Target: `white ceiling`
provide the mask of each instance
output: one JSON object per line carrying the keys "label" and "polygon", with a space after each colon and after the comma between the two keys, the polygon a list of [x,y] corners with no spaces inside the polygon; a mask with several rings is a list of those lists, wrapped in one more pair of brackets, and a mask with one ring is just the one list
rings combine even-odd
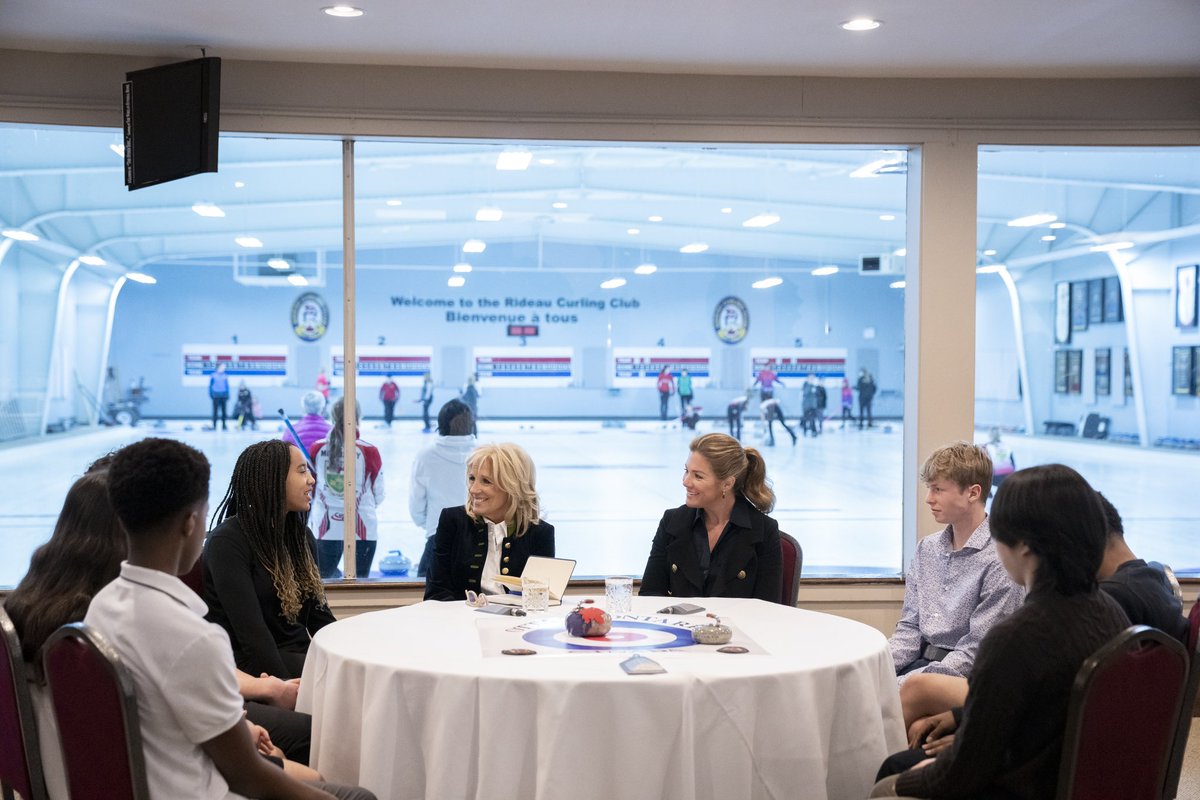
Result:
{"label": "white ceiling", "polygon": [[[319,11],[334,0],[6,0],[0,4],[0,48],[193,58],[205,44],[209,55],[232,59],[375,64],[736,74],[886,77],[1175,77],[1200,75],[1200,2],[1193,0],[754,0],[611,0],[604,3],[550,0],[351,0],[367,13],[358,19],[336,19]],[[838,26],[848,18],[865,15],[882,19],[883,27],[868,33],[848,33]]]}

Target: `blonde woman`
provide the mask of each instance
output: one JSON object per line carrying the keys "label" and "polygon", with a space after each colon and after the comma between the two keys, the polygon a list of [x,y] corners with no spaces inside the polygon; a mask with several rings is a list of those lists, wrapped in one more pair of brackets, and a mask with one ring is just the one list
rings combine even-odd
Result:
{"label": "blonde woman", "polygon": [[530,555],[554,557],[554,527],[540,519],[540,507],[535,484],[535,468],[528,454],[515,443],[482,445],[473,451],[467,462],[467,505],[443,509],[435,535],[434,553],[426,586],[425,600],[463,600],[468,590],[490,594],[501,594],[504,588],[494,579],[501,575],[520,576]]}

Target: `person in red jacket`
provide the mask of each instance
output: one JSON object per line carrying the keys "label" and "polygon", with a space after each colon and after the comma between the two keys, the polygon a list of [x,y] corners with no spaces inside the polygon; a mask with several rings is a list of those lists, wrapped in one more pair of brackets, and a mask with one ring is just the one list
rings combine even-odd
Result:
{"label": "person in red jacket", "polygon": [[400,397],[400,389],[393,379],[392,375],[388,374],[379,391],[379,397],[383,404],[384,408],[384,419],[386,424],[390,429],[394,416],[394,412],[395,406]]}

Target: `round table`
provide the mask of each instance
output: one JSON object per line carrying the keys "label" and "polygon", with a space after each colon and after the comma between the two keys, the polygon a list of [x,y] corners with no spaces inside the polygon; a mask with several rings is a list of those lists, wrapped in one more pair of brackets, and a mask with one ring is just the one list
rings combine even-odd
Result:
{"label": "round table", "polygon": [[[894,672],[885,637],[871,627],[846,619],[755,600],[702,598],[689,600],[719,614],[758,651],[734,656],[703,646],[645,652],[668,670],[662,675],[627,675],[619,665],[630,653],[565,651],[523,657],[498,655],[493,640],[526,619],[481,614],[459,602],[430,602],[357,616],[323,628],[312,642],[303,674],[298,709],[313,713],[312,764],[330,781],[363,785],[388,800],[516,800],[804,798],[865,798],[881,760],[906,744]],[[633,615],[649,615],[679,598],[633,598]],[[548,611],[555,624],[571,609],[566,605]],[[704,615],[667,618],[699,625]]]}

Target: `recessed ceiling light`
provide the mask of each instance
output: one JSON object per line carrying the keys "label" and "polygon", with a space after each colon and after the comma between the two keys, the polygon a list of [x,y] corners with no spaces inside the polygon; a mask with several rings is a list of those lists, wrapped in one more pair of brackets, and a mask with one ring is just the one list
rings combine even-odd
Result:
{"label": "recessed ceiling light", "polygon": [[841,27],[845,30],[858,32],[872,30],[879,28],[883,22],[874,19],[859,17],[841,23]]}
{"label": "recessed ceiling light", "polygon": [[466,262],[459,262],[452,267],[454,273],[470,273],[473,269],[472,265]]}
{"label": "recessed ceiling light", "polygon": [[884,221],[894,221],[897,217],[893,214],[879,214],[879,220]]}
{"label": "recessed ceiling light", "polygon": [[487,245],[484,241],[476,239],[470,239],[465,242],[462,248],[464,253],[481,253],[485,251]]}
{"label": "recessed ceiling light", "polygon": [[652,263],[644,263],[635,268],[634,273],[640,275],[647,275],[654,274],[657,270],[657,266]]}
{"label": "recessed ceiling light", "polygon": [[7,238],[17,241],[22,241],[31,242],[40,240],[37,235],[30,232],[18,229],[5,229],[0,234]]}
{"label": "recessed ceiling light", "polygon": [[1005,269],[1005,265],[1001,264],[994,265],[987,265],[977,266],[976,270],[977,274],[992,274],[999,273]]}
{"label": "recessed ceiling light", "polygon": [[138,272],[130,272],[125,273],[125,277],[129,280],[140,283],[150,285],[158,283],[154,277]]}
{"label": "recessed ceiling light", "polygon": [[825,265],[812,270],[811,274],[815,276],[826,276],[836,274],[840,269],[834,265]]}
{"label": "recessed ceiling light", "polygon": [[606,289],[613,289],[622,287],[627,283],[626,279],[622,277],[614,277],[601,283],[599,288]]}
{"label": "recessed ceiling light", "polygon": [[532,153],[526,150],[505,150],[498,155],[495,168],[500,171],[520,171],[527,170],[532,160]]}
{"label": "recessed ceiling light", "polygon": [[1041,237],[1041,241],[1048,242],[1056,241],[1057,237],[1052,234],[1048,234]]}
{"label": "recessed ceiling light", "polygon": [[106,260],[98,256],[92,255],[83,255],[78,258],[81,263],[93,266],[104,266],[107,264]]}
{"label": "recessed ceiling light", "polygon": [[639,235],[641,231],[637,228],[627,228],[627,235]]}
{"label": "recessed ceiling light", "polygon": [[466,279],[461,275],[452,275],[447,281],[447,285],[452,288],[459,288],[465,285]]}
{"label": "recessed ceiling light", "polygon": [[1095,245],[1089,249],[1093,252],[1110,252],[1133,248],[1136,244],[1131,241],[1118,241]]}
{"label": "recessed ceiling light", "polygon": [[754,228],[764,228],[779,222],[781,218],[777,215],[772,213],[761,213],[745,220],[742,224],[743,227]]}
{"label": "recessed ceiling light", "polygon": [[273,269],[281,271],[286,271],[291,269],[291,266],[287,260],[282,258],[272,258],[267,261],[268,266]]}
{"label": "recessed ceiling light", "polygon": [[893,250],[893,255],[897,257],[906,257],[907,253],[907,249],[902,247],[903,248],[897,248],[894,252]]}
{"label": "recessed ceiling light", "polygon": [[322,8],[323,12],[328,15],[341,18],[351,18],[363,16],[364,12],[362,9],[346,5],[336,5]]}
{"label": "recessed ceiling light", "polygon": [[1051,229],[1062,229],[1066,227],[1066,223],[1059,221],[1051,223],[1048,227]]}
{"label": "recessed ceiling light", "polygon": [[983,255],[988,256],[994,256],[997,254],[997,250],[993,249],[987,249],[983,251]]}
{"label": "recessed ceiling light", "polygon": [[898,280],[889,284],[889,288],[898,289],[902,289],[906,287],[906,280]]}
{"label": "recessed ceiling light", "polygon": [[648,221],[653,222],[662,222],[664,218],[660,215],[652,215],[648,217]]}
{"label": "recessed ceiling light", "polygon": [[245,248],[259,248],[263,247],[263,242],[256,237],[248,236],[235,237],[235,243]]}
{"label": "recessed ceiling light", "polygon": [[684,245],[680,249],[680,253],[691,254],[702,253],[708,249],[709,245],[703,242],[695,242]]}
{"label": "recessed ceiling light", "polygon": [[120,157],[124,159],[125,151],[125,147],[121,144],[110,144],[109,149]]}
{"label": "recessed ceiling light", "polygon": [[552,207],[556,209],[564,209],[568,208],[568,203],[559,201],[552,204]]}
{"label": "recessed ceiling light", "polygon": [[555,159],[551,158],[539,158],[537,162],[541,165],[553,165],[557,163]]}
{"label": "recessed ceiling light", "polygon": [[475,217],[476,221],[496,222],[501,220],[503,216],[503,210],[493,207],[485,207],[477,210]]}
{"label": "recessed ceiling light", "polygon": [[752,283],[752,288],[759,289],[765,289],[774,287],[782,284],[784,280],[780,277],[769,277]]}
{"label": "recessed ceiling light", "polygon": [[734,210],[730,207],[724,207],[720,209],[721,213],[725,214],[729,214]]}
{"label": "recessed ceiling light", "polygon": [[240,189],[245,187],[245,182],[240,180],[234,182],[234,188],[236,189]]}
{"label": "recessed ceiling light", "polygon": [[295,286],[307,286],[309,283],[305,276],[293,273],[287,276],[287,282]]}
{"label": "recessed ceiling light", "polygon": [[1031,227],[1046,224],[1057,220],[1057,215],[1050,213],[1038,213],[1012,219],[1006,223],[1011,227]]}
{"label": "recessed ceiling light", "polygon": [[403,201],[397,198],[393,198],[385,201],[386,205],[392,207],[397,207],[402,205]]}
{"label": "recessed ceiling light", "polygon": [[192,206],[193,212],[203,217],[217,218],[221,218],[225,217],[225,212],[215,204],[209,203],[197,203]]}

